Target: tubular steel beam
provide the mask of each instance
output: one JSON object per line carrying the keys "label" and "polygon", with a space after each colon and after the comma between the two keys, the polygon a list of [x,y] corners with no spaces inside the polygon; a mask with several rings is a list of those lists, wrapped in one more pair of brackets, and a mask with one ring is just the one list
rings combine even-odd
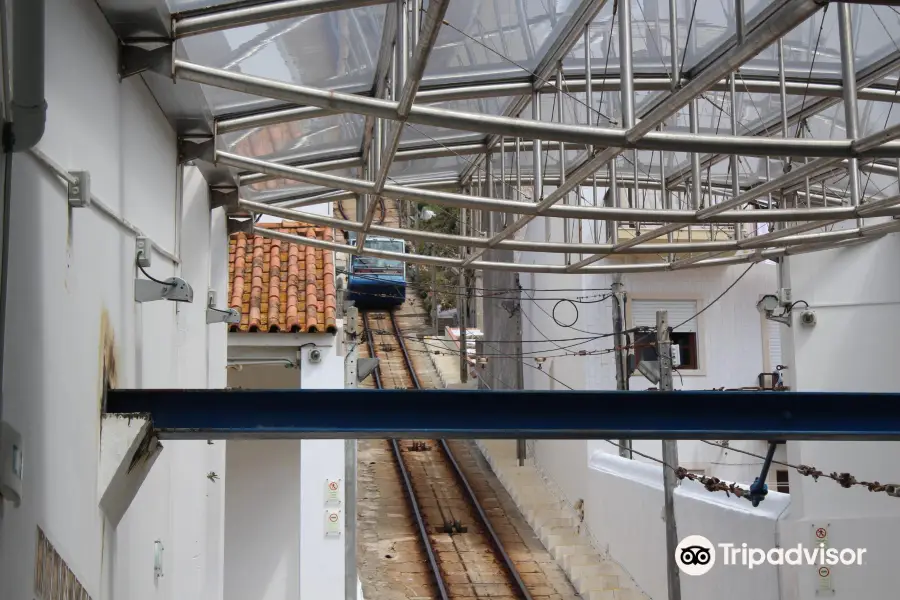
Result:
{"label": "tubular steel beam", "polygon": [[[721,252],[694,262],[694,267],[712,267],[763,261],[785,256],[836,248],[872,240],[900,229],[900,221],[893,220],[887,223],[849,230],[808,234],[802,237],[805,243],[792,246],[760,250],[728,257],[717,257]],[[353,246],[284,233],[265,228],[258,229],[251,227],[251,231],[263,236],[305,246],[346,253],[383,258],[417,264],[427,264],[455,268],[462,266],[462,259],[366,249],[359,251]],[[656,272],[671,270],[674,266],[668,262],[617,264],[584,267],[577,273],[594,274]],[[527,272],[553,273],[568,274],[566,266],[547,264],[524,264],[477,261],[467,266],[472,269]]]}
{"label": "tubular steel beam", "polygon": [[[511,96],[532,93],[533,85],[529,79],[521,81],[501,79],[495,81],[447,86],[441,82],[423,82],[416,94],[415,101],[421,104]],[[298,106],[292,104],[272,108],[225,115],[216,119],[217,133],[225,133],[255,127],[326,116],[333,113],[314,106]],[[584,76],[572,78],[566,77],[565,86],[568,93],[583,93],[589,86],[592,92],[615,92],[621,88],[621,78],[600,73],[592,73],[588,84]],[[806,83],[791,80],[784,85],[787,95],[841,99],[843,92],[842,85],[835,83]],[[741,77],[740,92],[777,94],[779,90],[779,80],[757,76],[753,78]],[[666,74],[656,76],[648,75],[634,79],[635,92],[650,91],[663,91],[672,89],[672,81]],[[900,95],[892,89],[872,87],[858,89],[858,100],[900,102]],[[713,85],[709,91],[718,92],[728,91],[728,82],[723,80]],[[556,85],[548,83],[539,88],[541,94],[556,94]],[[384,84],[373,93],[369,91],[357,94],[364,97],[379,97],[384,88]],[[368,116],[365,143],[371,139],[371,126],[368,125],[372,118]],[[487,147],[487,142],[479,141],[481,145]],[[393,9],[393,5],[388,7],[389,14]]]}
{"label": "tubular steel beam", "polygon": [[[415,49],[412,62],[407,73],[405,68],[406,57],[402,56],[401,65],[403,65],[403,86],[397,105],[397,112],[399,119],[395,124],[391,141],[382,155],[377,175],[374,182],[373,195],[377,197],[383,189],[398,149],[404,129],[404,124],[415,99],[415,95],[426,67],[428,59],[436,41],[449,4],[449,0],[430,0],[419,42]],[[374,218],[376,202],[371,202],[365,216],[364,227],[357,239],[357,249],[363,249],[368,230]],[[404,26],[399,29],[398,39],[407,35],[408,23],[406,19],[406,6],[404,2],[398,13],[403,17],[401,22]],[[398,53],[405,53],[406,49],[405,44],[400,44]]]}
{"label": "tubular steel beam", "polygon": [[[841,87],[841,96],[829,95],[815,102],[808,103],[804,102],[789,113],[784,113],[787,122],[782,123],[782,114],[776,114],[767,121],[762,123],[749,132],[749,136],[763,137],[781,134],[784,126],[797,124],[800,120],[823,112],[839,103],[843,96],[843,87]],[[860,70],[856,76],[856,85],[858,89],[870,86],[893,74],[900,66],[900,50],[897,50],[879,61],[875,64]],[[680,182],[690,174],[690,166],[676,170],[667,177],[667,187]],[[708,169],[726,157],[721,153],[717,153],[701,158],[701,165],[704,170]],[[900,100],[896,90],[891,89],[890,93]],[[787,83],[784,92],[788,92]],[[864,99],[858,94],[858,99]]]}
{"label": "tubular steel beam", "polygon": [[[614,244],[538,242],[506,240],[498,245],[499,249],[557,254],[597,252],[606,254],[645,254],[709,252],[719,255],[744,249],[759,249],[775,246],[771,241],[780,240],[777,246],[784,247],[803,245],[810,243],[810,237],[796,235],[840,222],[847,219],[837,219],[832,221],[807,223],[739,241],[718,241],[656,244],[638,244],[619,248]],[[239,200],[239,207],[247,209],[248,213],[266,215],[315,225],[356,232],[363,231],[363,223],[278,207],[273,207],[251,201]],[[455,247],[486,247],[488,239],[483,238],[384,226],[372,224],[369,233],[411,241],[429,243]],[[858,237],[861,232],[856,229],[827,232],[814,238],[821,242],[836,241]],[[900,195],[892,198],[864,205],[856,214],[861,216],[881,209],[900,204]]]}
{"label": "tubular steel beam", "polygon": [[[622,143],[606,143],[607,148],[591,156],[566,177],[566,181],[539,203],[536,215],[526,215],[491,239],[490,247],[514,234],[593,174],[600,167],[616,157],[625,147],[638,148],[647,138],[675,135],[652,132],[658,125],[712,86],[726,74],[731,73],[774,41],[821,8],[822,4],[817,0],[782,0],[779,4],[768,9],[749,26],[743,43],[737,45],[714,60],[687,83],[661,100],[642,115],[642,119],[635,125],[627,122]],[[630,22],[627,14],[621,9],[620,29],[627,25],[629,29],[622,38],[630,38]],[[466,259],[470,262],[479,258],[483,251],[478,251]],[[677,151],[690,151],[686,144],[681,146]],[[671,148],[655,147],[644,149],[675,150]]]}
{"label": "tubular steel beam", "polygon": [[[890,142],[854,156],[851,140],[831,140],[803,138],[785,139],[657,132],[651,131],[638,137],[632,132],[647,128],[645,119],[629,130],[543,122],[530,119],[519,119],[413,105],[406,120],[412,123],[477,132],[486,132],[510,136],[601,147],[680,152],[714,152],[758,156],[784,155],[806,157],[871,157],[887,158],[900,156],[900,143]],[[389,120],[400,120],[397,102],[358,96],[285,83],[269,79],[241,74],[176,60],[175,73],[178,78],[232,90],[326,108],[331,111],[370,115]],[[605,162],[610,156],[603,152],[581,165],[567,179],[565,187],[557,190],[544,201],[548,206],[571,190]]]}
{"label": "tubular steel beam", "polygon": [[900,440],[900,394],[741,391],[675,391],[671,393],[602,391],[334,390],[129,390],[115,389],[107,391],[107,412],[113,414],[149,416],[160,439],[329,438],[447,437],[452,438],[602,439],[606,438],[657,439],[880,440]]}
{"label": "tubular steel beam", "polygon": [[[571,51],[585,27],[594,20],[608,0],[581,0],[571,16],[567,21],[558,35],[541,58],[533,72],[532,89],[540,89],[548,83],[553,72],[563,60]],[[502,114],[508,117],[517,117],[528,105],[533,98],[530,92],[519,96],[508,103]],[[481,165],[481,159],[471,162],[461,175],[461,182],[466,183]],[[486,139],[487,150],[492,150],[504,134],[493,132],[486,132],[491,134]],[[523,9],[521,16],[523,29],[528,27]]]}
{"label": "tubular steel beam", "polygon": [[[216,153],[217,163],[243,169],[254,170],[277,177],[363,194],[372,193],[374,182],[339,176],[297,167],[290,167],[220,151]],[[464,208],[519,214],[536,215],[538,205],[530,203],[481,197],[399,185],[385,184],[381,195],[389,198],[404,199]],[[543,216],[623,221],[697,223],[702,222],[695,211],[655,209],[638,209],[607,207],[573,206],[555,206],[544,211]],[[828,220],[856,217],[857,208],[847,206],[810,209],[774,209],[759,213],[755,211],[723,211],[707,218],[707,222],[754,222],[762,219],[773,222],[809,220]],[[882,215],[894,215],[894,211],[887,208]]]}
{"label": "tubular steel beam", "polygon": [[173,14],[173,35],[176,39],[243,26],[303,16],[376,5],[385,4],[392,0],[278,0],[261,3],[249,4],[245,0]]}

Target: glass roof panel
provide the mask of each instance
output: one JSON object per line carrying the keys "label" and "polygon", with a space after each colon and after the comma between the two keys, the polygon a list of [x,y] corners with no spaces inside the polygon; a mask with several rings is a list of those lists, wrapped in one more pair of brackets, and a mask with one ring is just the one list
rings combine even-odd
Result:
{"label": "glass roof panel", "polygon": [[[354,91],[371,88],[379,50],[385,10],[384,4],[339,11],[317,14],[208,33],[181,40],[183,54],[190,60],[204,65],[290,83],[328,89]],[[204,91],[215,115],[259,104],[257,97],[230,91],[205,87]]]}
{"label": "glass roof panel", "polygon": [[571,16],[573,10],[579,3],[574,0],[489,0],[453,0],[450,4],[425,72],[426,78],[444,77],[462,73],[471,78],[489,71],[516,69],[529,72],[535,68],[553,40]]}

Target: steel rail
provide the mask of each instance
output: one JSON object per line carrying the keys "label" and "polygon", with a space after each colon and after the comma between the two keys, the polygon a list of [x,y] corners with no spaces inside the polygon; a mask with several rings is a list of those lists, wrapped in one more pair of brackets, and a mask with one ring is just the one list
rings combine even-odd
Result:
{"label": "steel rail", "polygon": [[[455,475],[467,494],[469,501],[475,509],[481,522],[510,576],[515,583],[523,600],[532,600],[532,596],[517,570],[511,558],[505,550],[487,515],[449,446],[446,439],[439,439],[441,448],[452,467]],[[389,313],[394,335],[403,354],[404,362],[409,373],[415,390],[422,389],[401,331],[397,323],[395,311],[390,311]],[[396,440],[392,440],[399,458],[399,449],[396,445]]]}
{"label": "steel rail", "polygon": [[[427,531],[422,513],[418,503],[408,470],[402,457],[402,453],[397,438],[390,440],[395,459],[403,481],[406,495],[415,518],[417,528],[423,544],[434,579],[440,595],[441,600],[449,600],[448,592],[439,567],[436,554]],[[376,357],[375,347],[368,321],[368,312],[362,312],[362,319],[370,354],[372,358]],[[373,373],[377,389],[383,389],[380,374],[380,363]]]}
{"label": "steel rail", "polygon": [[484,509],[483,508],[469,482],[455,458],[446,440],[442,438],[440,442],[442,449],[453,468],[454,472],[463,488],[464,488],[471,503],[475,509],[481,522],[488,534],[497,554],[499,554],[508,573],[515,583],[522,600],[533,600],[527,586],[518,572],[511,558],[505,550],[496,532],[492,526]]}
{"label": "steel rail", "polygon": [[413,385],[413,389],[422,389],[420,382],[418,378],[404,339],[396,319],[395,311],[391,310],[389,314],[395,337],[403,354],[404,363],[409,373],[411,381]]}

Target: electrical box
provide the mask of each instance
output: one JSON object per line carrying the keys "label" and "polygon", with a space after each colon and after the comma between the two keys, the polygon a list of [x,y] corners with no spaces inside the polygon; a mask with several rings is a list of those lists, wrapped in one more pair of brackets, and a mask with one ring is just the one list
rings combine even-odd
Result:
{"label": "electrical box", "polygon": [[778,300],[782,306],[787,306],[792,304],[792,294],[790,288],[782,288],[778,290]]}
{"label": "electrical box", "polygon": [[23,470],[24,460],[22,439],[20,434],[10,424],[0,421],[0,496],[14,504],[17,508],[21,501]]}
{"label": "electrical box", "polygon": [[338,537],[341,535],[341,511],[338,509],[327,509],[324,511],[325,525],[325,537],[329,538]]}
{"label": "electrical box", "polygon": [[681,360],[680,347],[678,344],[671,344],[670,347],[671,360],[673,368],[677,368],[681,366],[680,358]]}
{"label": "electrical box", "polygon": [[341,505],[341,479],[326,479],[324,491],[325,491],[325,505]]}

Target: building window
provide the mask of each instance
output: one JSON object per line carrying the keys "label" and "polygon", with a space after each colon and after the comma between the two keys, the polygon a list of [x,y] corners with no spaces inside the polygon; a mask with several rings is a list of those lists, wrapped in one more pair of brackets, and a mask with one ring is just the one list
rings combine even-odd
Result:
{"label": "building window", "polygon": [[776,491],[788,494],[789,492],[789,479],[787,470],[776,470]]}
{"label": "building window", "polygon": [[[675,301],[657,300],[634,300],[630,301],[632,327],[656,327],[656,311],[667,310],[670,327],[674,327],[670,337],[673,346],[677,346],[680,359],[679,370],[699,370],[699,356],[697,322],[695,315],[699,312],[696,300]],[[657,360],[655,332],[633,333],[635,367],[643,360]]]}

